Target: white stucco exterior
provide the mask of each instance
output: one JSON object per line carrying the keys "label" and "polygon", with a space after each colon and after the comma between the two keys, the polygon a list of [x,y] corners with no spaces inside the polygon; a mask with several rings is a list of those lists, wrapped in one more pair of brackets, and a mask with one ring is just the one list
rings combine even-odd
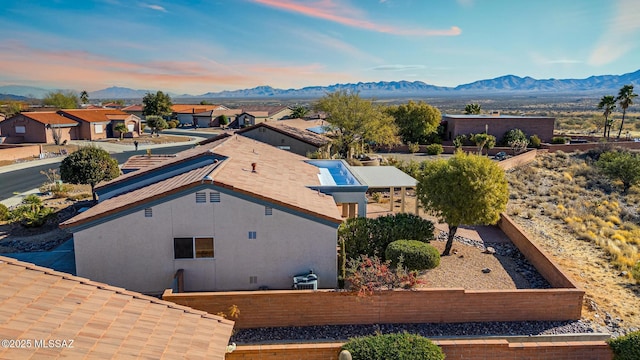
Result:
{"label": "white stucco exterior", "polygon": [[[265,215],[265,203],[226,190],[220,193],[220,202],[209,202],[209,193],[219,190],[212,188],[190,192],[171,200],[151,206],[153,217],[146,217],[143,208],[129,214],[76,231],[74,237],[77,275],[144,293],[160,293],[171,286],[174,273],[179,269],[184,269],[185,291],[237,290],[255,290],[262,286],[272,289],[291,289],[293,275],[308,272],[311,268],[319,276],[319,288],[335,288],[337,281],[337,259],[336,254],[337,224],[332,225],[310,219],[302,215],[273,208],[272,215]],[[214,258],[186,259],[174,259],[173,239],[180,237],[214,237]],[[196,203],[195,192],[207,192],[207,203]],[[256,239],[249,239],[248,231],[256,231]],[[257,277],[257,283],[250,283],[250,277]]]}

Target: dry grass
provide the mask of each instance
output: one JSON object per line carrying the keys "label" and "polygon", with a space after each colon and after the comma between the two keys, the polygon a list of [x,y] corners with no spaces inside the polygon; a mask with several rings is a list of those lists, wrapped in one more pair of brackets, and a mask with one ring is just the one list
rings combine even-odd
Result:
{"label": "dry grass", "polygon": [[124,138],[121,140],[117,138],[110,138],[101,141],[117,144],[129,145],[133,146],[135,140],[140,144],[155,144],[176,143],[189,141],[190,137],[186,136],[168,135],[161,134],[160,136],[152,136],[148,134],[144,134],[139,137],[135,138]]}
{"label": "dry grass", "polygon": [[621,195],[616,184],[603,177],[592,167],[589,159],[583,155],[558,153],[539,156],[535,162],[508,173],[511,194],[507,212],[549,252],[555,256],[560,265],[576,279],[586,291],[589,305],[586,309],[586,316],[600,321],[608,313],[623,320],[623,327],[640,327],[640,288],[631,277],[629,269],[640,259],[640,228],[638,224],[640,217],[634,204],[639,195],[640,189],[634,188],[625,196]]}

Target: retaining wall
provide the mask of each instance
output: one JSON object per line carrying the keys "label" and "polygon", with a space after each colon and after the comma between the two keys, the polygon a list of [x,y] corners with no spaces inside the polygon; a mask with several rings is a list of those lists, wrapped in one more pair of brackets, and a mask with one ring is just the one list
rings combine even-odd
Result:
{"label": "retaining wall", "polygon": [[[434,342],[442,348],[447,360],[550,360],[611,360],[613,356],[609,346],[603,341],[548,342],[541,342],[511,343],[503,339],[490,340],[443,340]],[[316,343],[314,344],[290,344],[266,345],[238,346],[235,351],[226,355],[227,360],[259,359],[266,360],[337,360],[342,343]]]}
{"label": "retaining wall", "polygon": [[0,144],[0,161],[14,161],[18,159],[28,158],[33,157],[37,157],[40,153],[40,145],[18,145],[4,144]]}

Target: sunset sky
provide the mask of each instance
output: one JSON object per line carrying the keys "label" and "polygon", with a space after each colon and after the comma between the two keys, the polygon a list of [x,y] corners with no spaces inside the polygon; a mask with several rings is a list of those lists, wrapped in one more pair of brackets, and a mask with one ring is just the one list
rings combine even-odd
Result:
{"label": "sunset sky", "polygon": [[0,85],[26,85],[54,89],[97,90],[112,86],[195,94],[268,85],[278,88],[291,88],[363,81],[419,80],[437,86],[452,86],[509,74],[538,78],[584,78],[592,75],[628,73],[640,69],[640,1],[634,0],[310,0],[205,0],[183,1],[133,0],[0,0]]}

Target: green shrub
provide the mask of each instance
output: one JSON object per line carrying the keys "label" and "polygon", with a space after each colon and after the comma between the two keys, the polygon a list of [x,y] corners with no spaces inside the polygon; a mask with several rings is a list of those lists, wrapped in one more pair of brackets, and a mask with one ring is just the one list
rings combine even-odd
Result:
{"label": "green shrub", "polygon": [[391,264],[395,266],[400,262],[400,258],[402,257],[402,264],[409,270],[421,270],[432,269],[436,267],[440,264],[440,255],[438,250],[430,244],[414,240],[397,240],[389,244],[385,251],[385,258],[391,261]]}
{"label": "green shrub", "polygon": [[465,135],[457,135],[453,141],[455,148],[460,148],[466,144],[467,140],[467,136]]}
{"label": "green shrub", "polygon": [[443,146],[440,144],[431,144],[427,146],[426,149],[427,154],[432,155],[438,155],[442,153],[443,151]]}
{"label": "green shrub", "polygon": [[346,253],[348,258],[355,258],[361,255],[375,256],[374,255],[383,257],[388,244],[394,241],[404,239],[414,239],[423,242],[428,242],[434,238],[434,227],[432,222],[414,214],[402,213],[376,217],[374,218],[364,218],[360,217],[348,219],[347,221],[340,225],[338,232],[339,242],[344,241]]}
{"label": "green shrub", "polygon": [[540,148],[541,144],[541,140],[538,136],[534,134],[529,139],[529,145],[534,148]]}
{"label": "green shrub", "polygon": [[418,143],[414,143],[410,142],[408,144],[408,149],[411,154],[419,152],[420,148],[420,146]]}
{"label": "green shrub", "polygon": [[563,137],[553,137],[551,143],[554,144],[566,144],[567,142],[567,138]]}
{"label": "green shrub", "polygon": [[614,354],[614,360],[635,360],[640,359],[640,331],[636,331],[625,336],[616,338],[614,339],[610,339],[607,341],[612,350]]}
{"label": "green shrub", "polygon": [[6,205],[0,203],[0,221],[5,221],[9,219],[9,217],[10,213]]}
{"label": "green shrub", "polygon": [[507,146],[515,141],[520,141],[524,142],[528,141],[526,134],[520,129],[515,128],[508,131],[504,134],[502,140],[501,138],[501,143],[503,146]]}
{"label": "green shrub", "polygon": [[405,332],[393,334],[380,334],[353,338],[343,345],[342,349],[347,350],[351,353],[353,360],[386,360],[390,359],[413,360],[440,360],[446,358],[440,347],[439,347],[423,336]]}

